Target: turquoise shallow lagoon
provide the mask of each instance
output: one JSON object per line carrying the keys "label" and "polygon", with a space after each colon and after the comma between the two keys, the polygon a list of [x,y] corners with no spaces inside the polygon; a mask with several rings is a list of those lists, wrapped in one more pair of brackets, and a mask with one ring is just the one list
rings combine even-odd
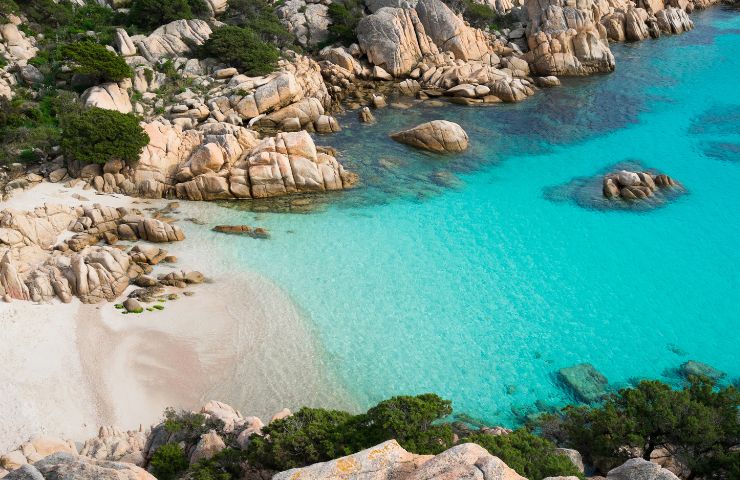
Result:
{"label": "turquoise shallow lagoon", "polygon": [[[522,103],[481,108],[419,106],[406,110],[388,108],[378,112],[376,126],[361,126],[349,112],[342,133],[318,139],[337,148],[349,169],[359,172],[364,184],[355,191],[333,196],[331,205],[313,214],[252,213],[229,208],[206,206],[208,226],[188,227],[188,235],[214,245],[214,268],[256,270],[286,291],[304,313],[324,351],[327,366],[363,407],[395,394],[433,391],[454,401],[454,409],[492,423],[515,424],[525,412],[570,401],[553,376],[557,369],[584,361],[594,364],[616,387],[644,377],[661,378],[689,358],[706,362],[736,378],[740,368],[740,13],[715,8],[692,16],[697,28],[688,34],[614,47],[618,70],[611,75],[569,80]],[[660,170],[681,181],[689,193],[651,211],[612,211],[588,208],[563,195],[559,187],[579,177],[590,177],[626,160]],[[471,136],[471,150],[455,158],[427,155],[390,142],[388,133],[435,117],[459,122]],[[218,223],[245,223],[270,228],[272,239],[265,241],[214,234],[207,229]]]}

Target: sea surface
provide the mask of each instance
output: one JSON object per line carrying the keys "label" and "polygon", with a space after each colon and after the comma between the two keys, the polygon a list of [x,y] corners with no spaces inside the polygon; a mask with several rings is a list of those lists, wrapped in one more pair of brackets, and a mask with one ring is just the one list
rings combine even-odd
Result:
{"label": "sea surface", "polygon": [[[310,199],[315,207],[309,214],[303,201],[284,203],[288,213],[258,212],[260,204],[185,206],[186,212],[207,222],[202,226],[184,224],[191,244],[207,248],[214,270],[225,272],[243,269],[264,275],[286,292],[302,312],[323,353],[323,364],[362,408],[393,395],[433,392],[452,400],[455,410],[491,424],[516,425],[527,414],[573,401],[554,375],[559,368],[585,362],[593,364],[617,388],[644,377],[676,381],[675,368],[689,359],[708,363],[736,379],[740,374],[740,12],[716,8],[691,15],[697,29],[684,35],[612,46],[618,65],[614,74],[564,80],[561,87],[542,91],[524,102],[483,107],[432,107],[424,104],[376,111],[376,125],[361,125],[352,111],[341,118],[343,132],[316,140],[337,149],[346,168],[359,173],[363,183],[352,191]],[[600,198],[595,176],[625,162],[664,172],[682,183],[686,192],[639,209],[610,209]],[[387,134],[434,118],[459,122],[470,136],[471,149],[457,156],[429,155],[392,142]],[[212,233],[211,226],[224,223],[261,226],[271,230],[271,240],[259,240]]]}

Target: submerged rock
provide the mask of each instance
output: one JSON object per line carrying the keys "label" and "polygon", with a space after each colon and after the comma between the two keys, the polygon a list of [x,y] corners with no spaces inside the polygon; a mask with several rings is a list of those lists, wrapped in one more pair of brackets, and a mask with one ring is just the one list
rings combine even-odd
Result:
{"label": "submerged rock", "polygon": [[682,377],[687,378],[691,376],[701,376],[706,377],[715,381],[719,380],[726,376],[725,373],[707,364],[693,360],[689,360],[681,365],[679,368],[679,373]]}
{"label": "submerged rock", "polygon": [[558,370],[558,377],[568,389],[570,389],[578,400],[588,403],[595,403],[602,399],[607,393],[608,381],[606,377],[602,374],[592,365],[587,363],[583,363]]}
{"label": "submerged rock", "polygon": [[444,120],[435,120],[417,126],[411,129],[392,134],[391,138],[401,143],[434,152],[443,153],[461,152],[467,149],[468,145],[468,135],[458,124]]}

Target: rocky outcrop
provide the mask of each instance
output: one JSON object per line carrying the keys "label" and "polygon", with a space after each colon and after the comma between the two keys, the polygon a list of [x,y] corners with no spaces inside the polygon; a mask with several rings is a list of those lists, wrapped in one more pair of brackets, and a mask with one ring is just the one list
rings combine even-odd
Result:
{"label": "rocky outcrop", "polygon": [[604,4],[595,0],[580,0],[573,2],[562,0],[526,0],[525,4],[530,20],[527,30],[528,45],[530,50],[525,57],[536,74],[544,76],[554,75],[559,76],[589,75],[595,73],[612,71],[615,67],[615,61],[608,45],[606,29],[599,21],[603,13]]}
{"label": "rocky outcrop", "polygon": [[296,38],[301,45],[311,47],[322,43],[327,40],[329,35],[328,28],[331,23],[328,13],[328,2],[323,3],[314,1],[298,0],[287,0],[281,4],[276,8],[276,12],[283,23],[287,28]]}
{"label": "rocky outcrop", "polygon": [[309,480],[350,480],[354,479],[373,480],[408,480],[459,479],[466,478],[486,480],[525,480],[497,457],[493,456],[480,446],[470,443],[458,445],[436,456],[411,454],[405,450],[393,439],[366,450],[328,462],[321,463],[282,472],[274,476],[272,480],[286,480],[298,478]]}
{"label": "rocky outcrop", "polygon": [[634,458],[627,461],[622,465],[609,471],[607,475],[607,480],[678,480],[677,476],[668,470],[655,463],[639,458]]}
{"label": "rocky outcrop", "polygon": [[[299,193],[320,192],[350,188],[358,181],[356,175],[346,171],[329,150],[317,147],[307,131],[277,133],[276,137],[268,137],[260,140],[257,132],[226,123],[207,123],[195,130],[185,130],[160,121],[155,121],[143,127],[151,139],[136,165],[106,165],[104,169],[91,172],[88,181],[98,190],[155,198],[170,196],[191,200],[208,200],[269,197]],[[161,241],[174,235],[169,231],[151,232],[148,223],[137,227],[138,234],[151,241]],[[317,124],[326,123],[328,129],[339,128],[328,116],[318,116]],[[72,175],[82,175],[82,169],[77,165]],[[273,98],[279,99],[280,93],[274,93]],[[116,173],[103,173],[106,168]],[[170,226],[165,224],[160,227],[167,230]],[[257,98],[272,98],[266,95]]]}
{"label": "rocky outcrop", "polygon": [[417,126],[411,129],[392,134],[391,138],[401,143],[438,153],[451,153],[460,152],[466,150],[468,146],[468,137],[466,133],[458,124],[443,120],[435,120]]}
{"label": "rocky outcrop", "polygon": [[38,51],[35,38],[28,36],[17,27],[21,22],[19,18],[12,14],[7,16],[10,21],[10,23],[0,24],[0,58],[4,58],[7,64],[0,69],[0,98],[12,99],[13,95],[13,87],[18,83],[18,79],[14,73],[14,69],[26,67],[28,60],[34,57]]}
{"label": "rocky outcrop", "polygon": [[716,382],[726,377],[727,374],[707,364],[693,360],[689,360],[681,365],[678,370],[679,375],[688,380],[692,376],[699,376],[706,377]]}
{"label": "rocky outcrop", "polygon": [[184,56],[191,54],[194,47],[201,45],[210,37],[212,31],[207,22],[198,19],[190,20],[177,20],[158,28],[148,36],[134,40],[139,53],[149,61],[154,62],[162,58]]}
{"label": "rocky outcrop", "polygon": [[607,198],[619,198],[630,201],[638,200],[652,197],[656,191],[660,188],[681,187],[678,183],[669,176],[660,174],[655,175],[648,172],[635,172],[624,170],[605,175],[603,181],[603,195]]}
{"label": "rocky outcrop", "polygon": [[95,303],[113,300],[121,295],[132,279],[151,269],[152,259],[142,254],[138,246],[128,252],[105,245],[97,245],[102,241],[109,244],[116,243],[119,237],[133,241],[142,239],[154,242],[170,242],[185,239],[179,227],[154,218],[145,218],[140,214],[123,208],[115,209],[98,205],[92,207],[76,208],[46,205],[31,212],[4,210],[0,212],[0,296],[4,301],[21,300],[48,302],[55,298],[67,303],[77,296],[83,303]]}

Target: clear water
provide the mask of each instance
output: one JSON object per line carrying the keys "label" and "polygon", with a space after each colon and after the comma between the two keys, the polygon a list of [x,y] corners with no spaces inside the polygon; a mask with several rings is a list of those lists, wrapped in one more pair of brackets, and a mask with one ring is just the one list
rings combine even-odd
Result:
{"label": "clear water", "polygon": [[[740,369],[740,14],[717,8],[693,16],[697,29],[685,35],[614,47],[618,68],[612,75],[571,80],[520,104],[485,108],[425,107],[380,110],[376,126],[362,126],[348,113],[343,133],[319,139],[339,149],[345,164],[362,175],[364,183],[357,191],[331,196],[331,204],[312,214],[255,213],[213,206],[194,206],[209,225],[188,227],[188,235],[214,245],[214,268],[255,270],[284,289],[306,315],[326,355],[326,364],[363,407],[394,394],[434,392],[453,400],[455,409],[491,423],[514,424],[525,412],[571,400],[554,379],[556,369],[582,362],[593,363],[616,387],[642,377],[662,377],[688,359],[703,361],[737,378]],[[601,172],[622,161],[637,161],[671,175],[685,185],[689,193],[651,211],[608,211],[587,208],[555,196],[551,188]],[[455,158],[427,155],[390,142],[388,132],[437,117],[459,122],[471,135],[471,150]],[[265,241],[214,234],[207,230],[216,223],[245,223],[269,228],[273,238]]]}

